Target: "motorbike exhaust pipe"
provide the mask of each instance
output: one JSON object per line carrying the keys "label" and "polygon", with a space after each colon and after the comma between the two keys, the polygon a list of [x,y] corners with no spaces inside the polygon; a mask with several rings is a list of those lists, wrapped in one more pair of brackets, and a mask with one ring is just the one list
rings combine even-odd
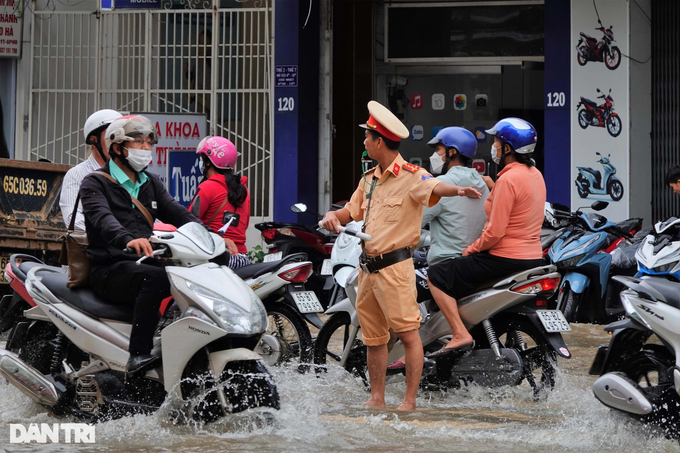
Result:
{"label": "motorbike exhaust pipe", "polygon": [[54,384],[38,371],[24,362],[14,354],[6,350],[0,348],[0,374],[23,393],[41,405],[54,406],[58,400],[58,394]]}
{"label": "motorbike exhaust pipe", "polygon": [[641,391],[638,385],[623,373],[617,372],[610,372],[600,377],[593,385],[593,392],[595,396],[600,402],[609,407],[628,413],[643,415],[649,414],[652,410],[652,405]]}

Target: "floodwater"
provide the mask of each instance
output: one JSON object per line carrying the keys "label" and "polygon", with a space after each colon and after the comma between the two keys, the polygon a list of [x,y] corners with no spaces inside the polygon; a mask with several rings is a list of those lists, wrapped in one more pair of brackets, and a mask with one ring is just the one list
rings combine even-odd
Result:
{"label": "floodwater", "polygon": [[[59,444],[36,445],[10,444],[10,423],[56,423],[69,421],[51,416],[43,409],[5,382],[0,383],[0,444],[8,451],[86,451],[109,452],[173,451],[192,452],[221,451],[301,451],[358,450],[376,452],[409,451],[483,452],[496,451],[602,451],[672,452],[680,450],[677,441],[668,440],[622,414],[608,410],[594,398],[590,389],[595,377],[587,375],[598,345],[608,343],[608,336],[600,326],[574,324],[572,332],[564,335],[573,355],[571,360],[559,359],[560,371],[555,389],[545,400],[535,401],[528,386],[490,390],[476,387],[447,392],[420,392],[417,411],[406,413],[365,409],[360,404],[369,398],[362,383],[337,367],[319,378],[313,374],[301,375],[292,369],[272,369],[281,397],[281,410],[275,413],[274,424],[262,427],[249,416],[233,416],[214,424],[201,427],[172,425],[162,411],[154,415],[130,417],[96,425],[96,443],[87,445]],[[403,397],[404,383],[387,385],[387,404],[395,407]]]}

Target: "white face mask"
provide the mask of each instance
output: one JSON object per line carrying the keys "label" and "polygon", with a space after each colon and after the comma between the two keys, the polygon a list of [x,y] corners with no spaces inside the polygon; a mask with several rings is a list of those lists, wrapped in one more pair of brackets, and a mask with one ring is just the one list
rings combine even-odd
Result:
{"label": "white face mask", "polygon": [[200,159],[198,164],[199,170],[202,174],[203,170],[203,163],[202,159]]}
{"label": "white face mask", "polygon": [[125,148],[128,152],[127,160],[130,165],[134,171],[139,172],[143,171],[149,164],[152,159],[152,151],[148,150],[132,148]]}
{"label": "white face mask", "polygon": [[491,149],[491,157],[493,161],[496,165],[499,165],[500,163],[500,158],[498,155],[498,151],[501,149],[496,147],[492,144]]}
{"label": "white face mask", "polygon": [[441,174],[444,165],[444,161],[442,161],[442,156],[438,155],[436,151],[435,151],[431,157],[430,155],[430,169],[432,174]]}

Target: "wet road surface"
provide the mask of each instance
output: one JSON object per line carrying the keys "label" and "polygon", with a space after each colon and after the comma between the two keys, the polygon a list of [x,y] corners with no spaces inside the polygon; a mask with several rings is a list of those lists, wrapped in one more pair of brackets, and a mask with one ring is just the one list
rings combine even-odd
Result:
{"label": "wet road surface", "polygon": [[[0,445],[8,451],[87,451],[110,452],[173,451],[194,452],[217,451],[325,451],[358,450],[376,452],[409,451],[485,452],[494,451],[600,451],[673,452],[680,451],[677,441],[670,441],[623,415],[606,409],[593,397],[590,387],[596,378],[587,374],[598,346],[609,341],[601,326],[575,324],[571,333],[565,334],[565,340],[573,355],[571,360],[559,359],[560,370],[555,390],[544,399],[535,401],[527,384],[514,388],[486,389],[474,387],[448,392],[420,392],[417,412],[400,413],[390,409],[380,411],[360,407],[369,397],[361,382],[335,366],[320,378],[312,374],[301,375],[293,369],[272,369],[281,397],[281,410],[275,414],[274,425],[262,426],[253,415],[233,416],[202,428],[172,425],[163,411],[151,416],[137,416],[96,425],[96,444],[78,446],[65,444],[27,445],[9,443],[9,423],[55,423],[69,421],[54,417],[4,381],[0,383]],[[404,390],[404,383],[387,386],[387,404],[393,407],[400,403]]]}

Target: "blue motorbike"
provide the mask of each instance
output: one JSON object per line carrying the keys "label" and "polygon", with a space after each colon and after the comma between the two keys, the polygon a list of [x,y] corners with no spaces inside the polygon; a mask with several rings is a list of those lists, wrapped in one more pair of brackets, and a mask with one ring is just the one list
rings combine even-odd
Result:
{"label": "blue motorbike", "polygon": [[[630,237],[632,231],[639,230],[643,219],[631,219],[617,224],[594,212],[586,213],[579,210],[573,212],[567,210],[555,209],[555,216],[568,220],[569,224],[562,235],[551,246],[548,253],[551,262],[555,264],[563,277],[557,297],[557,309],[561,310],[568,321],[606,322],[608,318],[623,310],[615,295],[619,293],[614,288],[608,291],[612,257],[609,253],[604,252],[612,243],[622,238]],[[635,266],[628,269],[616,269],[616,275],[635,275]],[[597,201],[590,207],[597,212],[607,207],[607,202]]]}

